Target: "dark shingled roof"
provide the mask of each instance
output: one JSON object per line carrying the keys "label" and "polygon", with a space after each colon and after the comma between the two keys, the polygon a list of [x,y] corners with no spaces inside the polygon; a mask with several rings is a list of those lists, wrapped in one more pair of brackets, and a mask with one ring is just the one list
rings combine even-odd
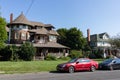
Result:
{"label": "dark shingled roof", "polygon": [[33,32],[37,34],[46,34],[44,35],[48,34],[48,31],[43,27],[40,29],[35,29],[29,30],[29,32]]}
{"label": "dark shingled roof", "polygon": [[59,35],[56,31],[52,30],[51,31],[50,29],[49,34],[56,35],[58,36]]}
{"label": "dark shingled roof", "polygon": [[29,30],[29,32],[33,32],[37,34],[45,34],[45,35],[49,34],[58,36],[59,35],[56,31],[52,30],[49,31],[43,27],[40,29],[35,29]]}
{"label": "dark shingled roof", "polygon": [[37,34],[46,34],[59,35],[56,31],[52,30],[48,30],[48,32],[45,28],[54,28],[54,26],[50,24],[44,24],[40,22],[29,21],[24,15],[22,12],[14,21],[11,22],[13,23],[9,23],[8,26],[14,24],[24,24],[29,25],[35,27],[35,26],[39,26],[44,27],[44,28],[38,29],[34,30],[36,29],[29,30],[29,32],[35,32]]}
{"label": "dark shingled roof", "polygon": [[[38,44],[33,43],[34,48],[35,47],[48,48],[65,48],[69,49],[71,48],[67,47],[55,42],[48,42],[44,44],[42,44],[36,43]],[[14,45],[18,46],[21,46],[21,44],[15,44]],[[14,44],[6,44],[7,45],[12,45]]]}
{"label": "dark shingled roof", "polygon": [[98,34],[90,35],[91,41],[94,41],[99,40],[103,38],[103,35],[107,35],[109,38],[109,35],[105,32],[103,33]]}
{"label": "dark shingled roof", "polygon": [[48,27],[56,28],[52,25],[50,24],[46,24],[43,26],[47,28]]}
{"label": "dark shingled roof", "polygon": [[48,31],[44,28],[40,28],[42,29],[38,29],[36,30],[36,34],[48,34]]}
{"label": "dark shingled roof", "polygon": [[29,21],[31,22],[29,23],[33,26],[44,26],[44,24],[40,22]]}
{"label": "dark shingled roof", "polygon": [[99,37],[103,37],[103,35],[107,35],[109,38],[109,35],[105,32],[100,34],[99,33]]}
{"label": "dark shingled roof", "polygon": [[53,25],[49,24],[44,24],[41,22],[30,21],[25,17],[23,13],[21,13],[16,19],[12,21],[13,22],[8,24],[8,25],[15,24],[23,24],[30,25],[34,27],[35,26],[39,26],[50,27],[54,28]]}
{"label": "dark shingled roof", "polygon": [[57,48],[70,48],[68,47],[67,47],[55,42],[48,42],[45,44],[33,44],[33,46],[38,47],[44,47]]}
{"label": "dark shingled roof", "polygon": [[31,25],[31,24],[23,14],[22,12],[13,22],[12,20],[12,24],[22,24],[20,23],[24,24]]}

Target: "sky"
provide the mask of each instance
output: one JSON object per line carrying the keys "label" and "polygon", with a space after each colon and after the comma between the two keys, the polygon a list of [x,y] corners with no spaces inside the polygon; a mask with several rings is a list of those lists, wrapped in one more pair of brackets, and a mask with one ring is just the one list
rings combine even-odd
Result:
{"label": "sky", "polygon": [[69,29],[73,27],[75,27],[81,31],[82,31],[84,36],[87,36],[87,29],[90,29],[90,34],[97,34],[105,32],[107,32],[111,37],[117,35],[119,32],[120,34],[120,0],[0,0],[0,16],[1,16],[5,18],[8,23],[9,21],[9,17],[11,13],[13,13],[13,17],[14,19],[20,15],[22,11],[28,20],[33,21],[41,22],[45,24],[52,24],[55,28],[56,30],[61,28],[65,28]]}

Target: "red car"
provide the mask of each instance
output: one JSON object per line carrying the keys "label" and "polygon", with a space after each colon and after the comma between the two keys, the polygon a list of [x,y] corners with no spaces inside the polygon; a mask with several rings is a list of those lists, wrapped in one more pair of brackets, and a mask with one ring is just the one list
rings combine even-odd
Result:
{"label": "red car", "polygon": [[73,73],[74,71],[78,71],[82,70],[82,71],[84,70],[88,70],[93,72],[94,71],[97,69],[98,69],[98,62],[95,61],[87,58],[74,58],[76,59],[71,59],[70,61],[66,63],[58,64],[56,68],[58,72],[59,71],[68,71],[69,73]]}

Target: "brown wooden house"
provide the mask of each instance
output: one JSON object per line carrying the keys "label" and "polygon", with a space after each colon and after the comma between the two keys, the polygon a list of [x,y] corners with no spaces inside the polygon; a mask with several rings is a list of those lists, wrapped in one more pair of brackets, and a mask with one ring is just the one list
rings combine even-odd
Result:
{"label": "brown wooden house", "polygon": [[27,41],[32,42],[34,46],[35,48],[36,46],[37,52],[35,54],[35,58],[38,59],[39,59],[46,56],[48,54],[49,54],[53,55],[57,57],[64,56],[67,54],[69,54],[69,48],[65,46],[58,43],[57,42],[57,37],[60,35],[54,30],[54,26],[50,24],[46,24],[39,22],[30,21],[25,17],[23,13],[21,13],[17,18],[13,20],[13,14],[10,15],[10,23],[7,24],[7,25],[9,28],[9,44],[16,44],[16,46],[20,46],[23,43]]}

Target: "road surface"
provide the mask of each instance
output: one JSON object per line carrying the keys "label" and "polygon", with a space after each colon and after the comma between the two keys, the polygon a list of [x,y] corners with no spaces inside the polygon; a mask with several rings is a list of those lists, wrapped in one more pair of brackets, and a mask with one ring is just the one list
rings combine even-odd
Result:
{"label": "road surface", "polygon": [[65,73],[51,72],[47,72],[33,73],[18,74],[0,74],[0,80],[120,80],[120,70],[115,70],[113,71],[102,71],[88,72],[76,72],[71,74],[69,73]]}

